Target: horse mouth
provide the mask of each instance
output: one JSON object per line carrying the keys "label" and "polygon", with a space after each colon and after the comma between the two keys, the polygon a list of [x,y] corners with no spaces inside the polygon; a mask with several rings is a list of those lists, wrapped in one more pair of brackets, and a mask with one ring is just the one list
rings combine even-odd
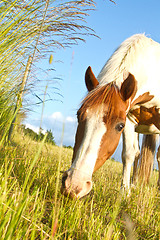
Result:
{"label": "horse mouth", "polygon": [[80,191],[74,191],[71,189],[63,188],[65,187],[61,186],[61,194],[65,196],[66,197],[70,198],[71,199],[78,199],[78,197],[79,199],[78,194]]}

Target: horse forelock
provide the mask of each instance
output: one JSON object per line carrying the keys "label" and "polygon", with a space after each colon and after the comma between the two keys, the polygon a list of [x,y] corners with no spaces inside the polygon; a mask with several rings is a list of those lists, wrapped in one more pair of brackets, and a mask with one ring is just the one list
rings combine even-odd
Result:
{"label": "horse forelock", "polygon": [[99,85],[92,91],[88,93],[88,94],[84,99],[80,108],[78,111],[78,114],[81,119],[84,120],[86,119],[88,110],[93,111],[91,112],[95,113],[98,111],[99,107],[103,106],[105,103],[107,106],[108,111],[109,113],[112,107],[112,103],[113,95],[118,93],[118,88],[115,83],[116,82],[111,82],[111,83],[104,85],[103,86]]}

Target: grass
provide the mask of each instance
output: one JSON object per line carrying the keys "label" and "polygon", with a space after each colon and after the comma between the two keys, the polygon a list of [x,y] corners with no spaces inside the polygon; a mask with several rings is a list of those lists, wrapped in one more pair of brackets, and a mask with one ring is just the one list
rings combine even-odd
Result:
{"label": "grass", "polygon": [[[150,186],[143,188],[139,186],[132,190],[130,196],[126,196],[120,190],[122,167],[120,163],[109,160],[106,163],[93,177],[94,184],[93,189],[90,194],[81,200],[71,200],[61,195],[60,190],[62,172],[67,169],[70,165],[72,154],[72,150],[55,146],[45,143],[45,139],[41,142],[35,142],[21,132],[15,132],[14,141],[8,145],[4,143],[12,120],[21,82],[24,74],[27,59],[29,55],[35,56],[35,62],[38,58],[45,57],[50,51],[51,46],[55,51],[58,45],[64,47],[76,43],[80,40],[84,40],[84,36],[91,35],[95,35],[93,31],[85,25],[85,19],[88,14],[88,10],[94,8],[95,4],[92,0],[86,1],[68,1],[62,4],[57,1],[50,1],[50,8],[46,5],[49,1],[29,1],[26,6],[25,1],[14,0],[11,4],[10,1],[1,1],[0,6],[0,35],[1,37],[0,48],[1,55],[0,60],[1,65],[0,76],[1,95],[0,100],[0,133],[1,137],[0,146],[0,239],[4,240],[33,239],[72,239],[76,240],[85,239],[119,239],[160,239],[160,195],[156,185],[158,174],[154,172]],[[33,83],[33,75],[31,75],[31,83]],[[44,9],[48,11],[44,16]],[[50,35],[54,36],[51,42]],[[31,87],[28,82],[27,88]]]}
{"label": "grass", "polygon": [[17,239],[78,239],[118,239],[160,239],[160,195],[156,183],[158,176],[157,172],[153,173],[151,184],[142,189],[140,185],[131,190],[131,196],[126,196],[120,190],[120,186],[122,170],[122,164],[109,159],[100,170],[96,172],[93,178],[94,183],[93,189],[89,195],[80,200],[71,200],[62,196],[60,192],[61,178],[62,173],[58,170],[65,171],[70,165],[72,153],[72,149],[61,148],[43,142],[39,143],[35,142],[21,133],[17,133],[14,137],[14,144],[7,146],[3,146],[0,151],[0,222],[0,233],[1,239]]}
{"label": "grass", "polygon": [[[9,141],[10,139],[10,130],[7,128],[10,127],[10,120],[15,112],[16,106],[20,107],[21,114],[17,115],[20,118],[24,117],[27,110],[35,105],[42,103],[41,98],[44,83],[47,79],[50,88],[55,89],[57,96],[62,96],[59,92],[59,88],[55,87],[55,83],[59,80],[53,72],[55,69],[54,64],[45,70],[38,67],[38,62],[44,59],[48,60],[49,55],[55,53],[58,48],[63,47],[62,48],[76,44],[80,41],[84,41],[87,36],[95,35],[93,30],[87,26],[86,18],[89,14],[89,12],[95,8],[95,3],[93,0],[83,1],[68,1],[46,0],[33,0],[27,1],[15,0],[11,1],[3,0],[0,3],[0,66],[0,87],[1,91],[0,98],[0,134],[7,138],[7,131],[9,130]],[[28,71],[26,71],[27,60],[29,62]],[[23,106],[21,106],[21,100],[23,94]],[[54,99],[55,97],[51,98],[45,99],[45,101]],[[24,79],[26,80],[24,85]],[[28,95],[30,95],[30,101]]]}

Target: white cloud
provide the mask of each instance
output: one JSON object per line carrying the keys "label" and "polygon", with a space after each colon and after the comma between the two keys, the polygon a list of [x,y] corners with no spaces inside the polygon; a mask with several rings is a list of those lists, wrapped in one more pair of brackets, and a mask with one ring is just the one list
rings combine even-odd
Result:
{"label": "white cloud", "polygon": [[63,121],[64,118],[61,112],[55,112],[50,116],[48,117],[55,120],[57,120]]}
{"label": "white cloud", "polygon": [[32,124],[26,123],[25,126],[25,128],[28,128],[32,130],[37,133],[39,132],[39,127],[31,125]]}
{"label": "white cloud", "polygon": [[71,116],[67,116],[66,119],[62,114],[61,112],[55,112],[50,116],[48,117],[49,119],[54,120],[60,121],[63,122],[61,121],[66,122],[73,122],[71,123],[76,122],[76,118],[75,118]]}
{"label": "white cloud", "polygon": [[[28,128],[32,130],[37,133],[39,133],[39,127],[37,126],[31,125],[33,124],[26,123],[25,126],[25,128]],[[44,134],[47,132],[44,130],[42,130],[42,133]]]}
{"label": "white cloud", "polygon": [[69,122],[73,123],[76,122],[76,118],[68,116],[67,118],[66,116],[66,121]]}

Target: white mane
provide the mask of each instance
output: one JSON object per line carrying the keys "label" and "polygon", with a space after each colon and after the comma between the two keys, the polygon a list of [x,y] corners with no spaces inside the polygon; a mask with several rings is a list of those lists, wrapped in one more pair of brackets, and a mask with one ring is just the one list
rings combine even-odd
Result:
{"label": "white mane", "polygon": [[[143,61],[143,57],[142,56],[145,58],[146,49],[150,48],[152,45],[156,46],[154,45],[158,46],[160,45],[152,40],[152,39],[148,38],[143,34],[136,34],[125,40],[118,48],[109,59],[102,69],[98,76],[98,80],[102,85],[112,81],[116,81],[116,83],[119,87],[123,79],[123,73],[124,71],[128,71],[135,75],[136,75],[138,70],[137,69],[139,61],[140,61],[139,58],[142,58],[141,61]],[[144,69],[141,70],[144,72]]]}

